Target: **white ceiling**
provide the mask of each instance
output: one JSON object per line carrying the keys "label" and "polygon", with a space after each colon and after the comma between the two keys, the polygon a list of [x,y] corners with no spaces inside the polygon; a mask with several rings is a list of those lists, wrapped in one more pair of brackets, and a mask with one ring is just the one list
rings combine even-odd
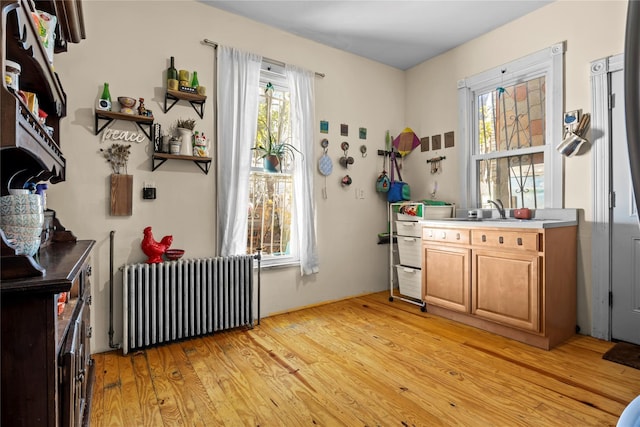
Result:
{"label": "white ceiling", "polygon": [[258,1],[239,0],[233,1],[200,0],[212,6],[283,30],[311,40],[349,52],[404,70],[479,36],[547,4],[553,0],[415,0],[411,1],[397,0],[381,0],[317,1],[313,0],[279,1],[266,0]]}

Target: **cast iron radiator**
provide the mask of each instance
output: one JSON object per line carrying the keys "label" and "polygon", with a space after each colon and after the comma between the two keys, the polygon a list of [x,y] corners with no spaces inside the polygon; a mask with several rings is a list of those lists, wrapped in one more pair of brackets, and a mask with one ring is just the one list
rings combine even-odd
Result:
{"label": "cast iron radiator", "polygon": [[253,327],[253,266],[254,254],[237,256],[182,260],[151,264],[144,263],[124,265],[123,272],[123,353],[127,354],[131,350],[244,326]]}

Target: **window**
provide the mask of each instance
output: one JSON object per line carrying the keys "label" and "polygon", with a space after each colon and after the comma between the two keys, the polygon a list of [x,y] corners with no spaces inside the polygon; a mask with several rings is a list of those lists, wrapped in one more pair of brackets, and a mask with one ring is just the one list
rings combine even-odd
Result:
{"label": "window", "polygon": [[490,206],[486,201],[500,199],[506,208],[529,208],[562,207],[562,157],[554,148],[562,139],[562,106],[563,92],[562,77],[563,69],[562,65],[563,43],[544,50],[459,82],[459,92],[461,131],[468,143],[462,161],[462,169],[467,174],[461,180],[463,188],[462,201],[469,207]]}
{"label": "window", "polygon": [[[266,71],[264,63],[260,81],[257,131],[251,159],[251,169],[249,181],[249,195],[247,253],[255,253],[257,248],[261,248],[266,264],[276,264],[296,262],[294,215],[294,188],[293,161],[298,150],[291,139],[290,99],[285,75],[274,72],[271,64]],[[274,152],[279,154],[271,157]]]}

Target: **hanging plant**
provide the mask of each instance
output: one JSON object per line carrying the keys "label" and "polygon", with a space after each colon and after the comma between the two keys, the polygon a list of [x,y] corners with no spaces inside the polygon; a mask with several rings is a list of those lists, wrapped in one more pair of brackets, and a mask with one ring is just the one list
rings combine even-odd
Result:
{"label": "hanging plant", "polygon": [[130,149],[131,145],[116,144],[112,144],[108,149],[100,149],[100,150],[107,161],[110,165],[114,174],[127,174],[127,164],[130,153]]}

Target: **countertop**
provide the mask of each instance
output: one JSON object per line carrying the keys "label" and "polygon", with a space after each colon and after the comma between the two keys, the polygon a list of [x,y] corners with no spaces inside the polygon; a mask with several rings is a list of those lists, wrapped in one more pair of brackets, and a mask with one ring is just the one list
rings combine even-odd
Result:
{"label": "countertop", "polygon": [[425,219],[418,221],[424,226],[441,226],[463,228],[489,227],[494,228],[513,228],[542,229],[573,226],[578,225],[578,218],[577,209],[544,209],[532,210],[532,218],[528,220],[517,219],[513,217],[513,212],[508,209],[506,213],[507,219],[500,219],[496,210],[478,210],[480,219],[469,219],[467,210],[460,209],[456,212],[457,218],[429,219]]}

